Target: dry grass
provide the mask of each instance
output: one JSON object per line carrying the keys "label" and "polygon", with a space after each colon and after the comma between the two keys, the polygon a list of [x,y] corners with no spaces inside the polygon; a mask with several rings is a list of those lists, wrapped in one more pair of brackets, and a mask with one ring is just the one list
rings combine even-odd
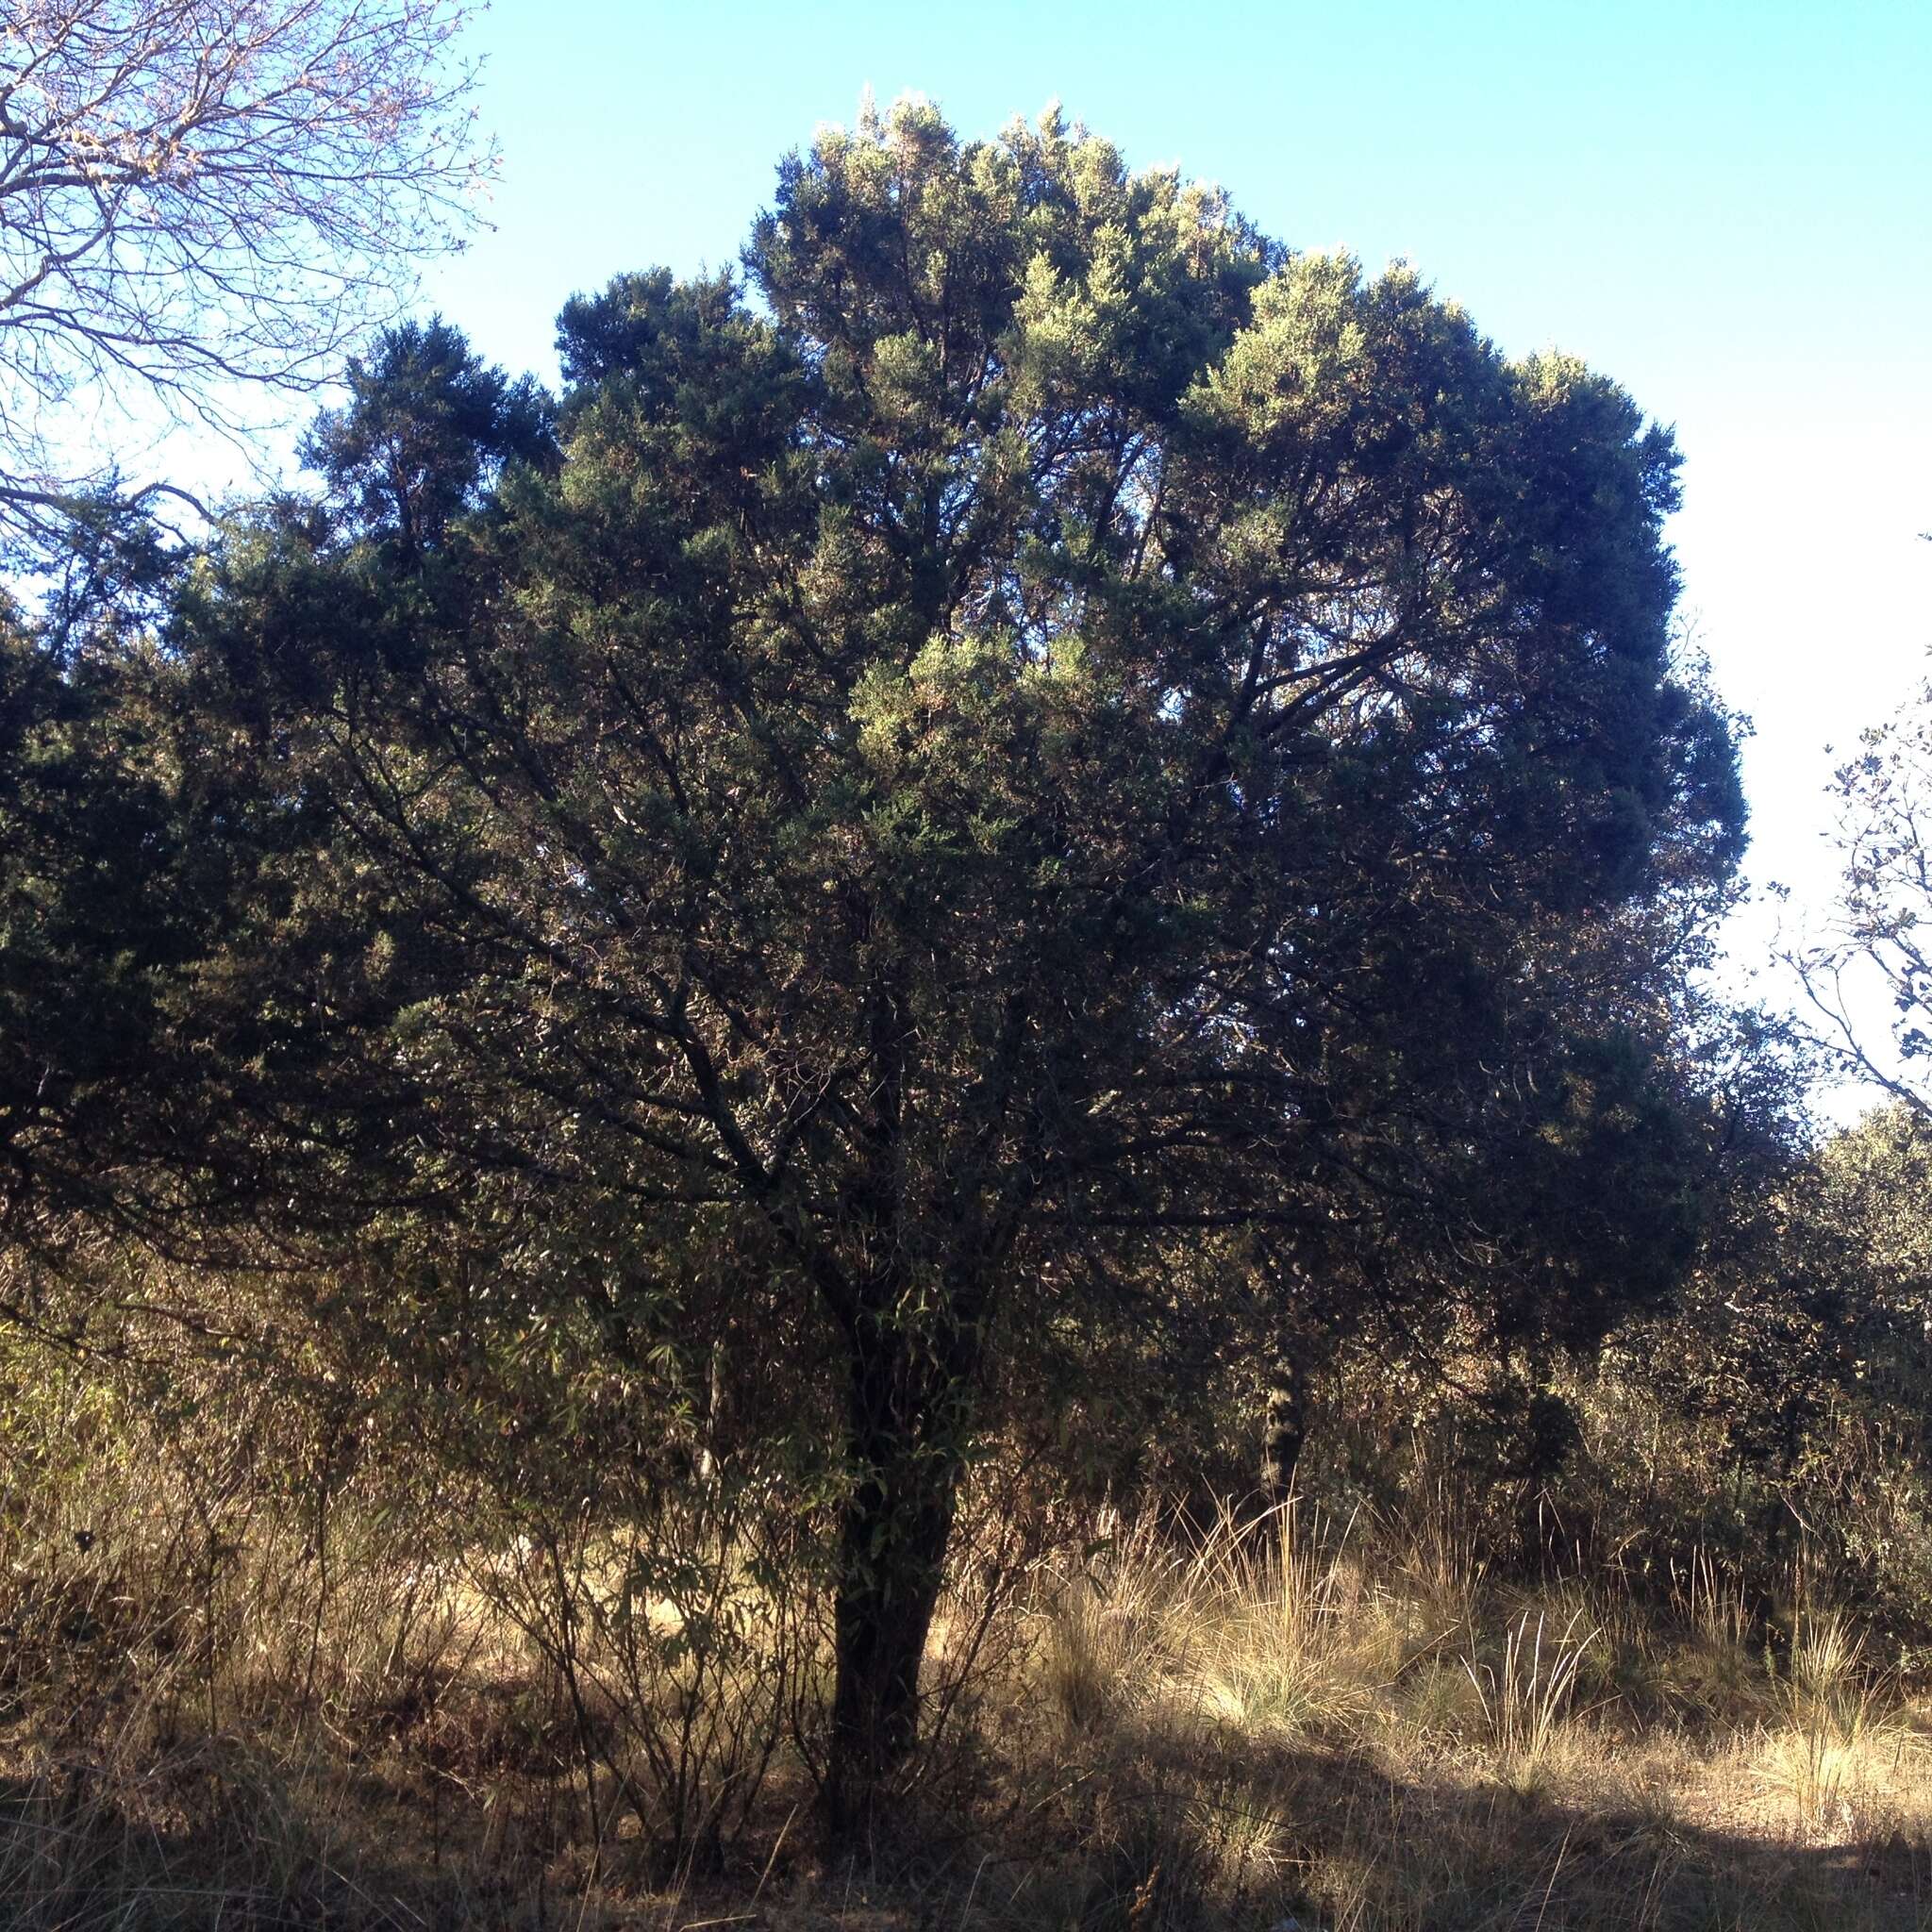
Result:
{"label": "dry grass", "polygon": [[982,1590],[975,1557],[935,1635],[934,1674],[952,1716],[899,1808],[897,1840],[829,1867],[808,1845],[811,1729],[824,1668],[808,1606],[777,1595],[728,1525],[681,1517],[650,1546],[525,1516],[517,1536],[430,1550],[412,1519],[361,1509],[351,1488],[328,1522],[241,1474],[129,1456],[51,1483],[37,1464],[0,1471],[13,1554],[0,1583],[0,1923],[36,1932],[154,1928],[717,1927],[1119,1932],[1504,1932],[1562,1927],[1878,1932],[1932,1923],[1932,1725],[1855,1625],[1825,1607],[1767,1630],[1707,1556],[1641,1598],[1609,1574],[1557,1576],[1533,1591],[1487,1574],[1449,1508],[1421,1510],[1416,1524],[1225,1514],[1201,1529],[1155,1516]]}
{"label": "dry grass", "polygon": [[1835,1932],[1923,1925],[1932,1914],[1932,1767],[1901,1687],[1863,1669],[1858,1638],[1837,1617],[1805,1624],[1786,1666],[1746,1665],[1748,1622],[1707,1562],[1673,1606],[1649,1606],[1572,1578],[1529,1596],[1494,1588],[1400,1539],[1290,1521],[1245,1528],[1224,1522],[1191,1542],[1141,1527],[1095,1573],[1057,1580],[1034,1610],[1046,1631],[1037,1680],[1015,1706],[1052,1715],[1077,1773],[1058,1902],[1039,1916],[987,1921],[1016,1925],[1296,1925],[1337,1932],[1501,1932],[1504,1927],[1833,1927]]}

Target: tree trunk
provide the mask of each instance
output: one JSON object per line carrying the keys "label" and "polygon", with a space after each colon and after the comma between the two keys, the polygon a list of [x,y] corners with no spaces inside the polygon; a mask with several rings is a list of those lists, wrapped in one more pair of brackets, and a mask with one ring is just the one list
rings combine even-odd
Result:
{"label": "tree trunk", "polygon": [[1296,1342],[1285,1336],[1277,1344],[1268,1384],[1265,1402],[1262,1460],[1259,1473],[1262,1507],[1268,1512],[1285,1507],[1291,1494],[1294,1474],[1307,1434],[1307,1378]]}
{"label": "tree trunk", "polygon": [[842,1519],[835,1617],[835,1678],[826,1780],[820,1805],[825,1837],[837,1843],[864,1842],[874,1832],[880,1802],[919,1740],[920,1671],[939,1594],[957,1501],[971,1368],[958,1344],[934,1350],[931,1339],[890,1331],[875,1335],[853,1358],[848,1397],[848,1451],[857,1478]]}

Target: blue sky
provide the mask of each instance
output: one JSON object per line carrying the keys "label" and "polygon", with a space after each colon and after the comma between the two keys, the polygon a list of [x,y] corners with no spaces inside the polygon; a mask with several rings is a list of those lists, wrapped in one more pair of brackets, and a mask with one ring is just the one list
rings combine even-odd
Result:
{"label": "blue sky", "polygon": [[[1170,162],[1224,185],[1243,212],[1291,245],[1350,248],[1372,266],[1403,255],[1512,354],[1555,344],[1583,355],[1679,431],[1687,504],[1674,527],[1690,612],[1725,695],[1757,723],[1746,763],[1755,821],[1754,875],[1786,879],[1806,907],[1825,902],[1826,742],[1847,747],[1932,669],[1932,545],[1915,541],[1932,519],[1932,0],[1792,4],[1300,5],[965,7],[616,5],[605,0],[498,0],[467,35],[485,63],[478,106],[504,156],[491,232],[429,276],[425,292],[498,361],[552,374],[551,321],[565,296],[630,268],[730,262],[771,189],[774,163],[824,121],[851,121],[863,85],[884,104],[909,89],[936,98],[962,134],[987,134],[1055,98],[1140,165]],[[1739,971],[1763,957],[1768,913],[1737,926]]]}

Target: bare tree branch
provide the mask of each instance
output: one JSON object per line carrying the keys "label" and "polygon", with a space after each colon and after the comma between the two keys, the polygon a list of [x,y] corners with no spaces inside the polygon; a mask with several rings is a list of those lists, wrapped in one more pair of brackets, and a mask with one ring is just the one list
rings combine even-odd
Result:
{"label": "bare tree branch", "polygon": [[468,15],[467,0],[0,0],[0,536],[18,555],[52,534],[74,501],[121,493],[119,473],[87,449],[101,416],[158,407],[166,420],[241,428],[246,387],[305,391],[335,376],[351,344],[408,298],[414,263],[459,246],[496,159],[474,136],[474,69],[448,63],[449,45]]}
{"label": "bare tree branch", "polygon": [[1821,1021],[1824,1044],[1844,1068],[1923,1114],[1932,1118],[1932,684],[1897,719],[1864,733],[1859,755],[1840,767],[1833,781],[1838,807],[1837,843],[1843,868],[1836,918],[1822,941],[1783,953]]}

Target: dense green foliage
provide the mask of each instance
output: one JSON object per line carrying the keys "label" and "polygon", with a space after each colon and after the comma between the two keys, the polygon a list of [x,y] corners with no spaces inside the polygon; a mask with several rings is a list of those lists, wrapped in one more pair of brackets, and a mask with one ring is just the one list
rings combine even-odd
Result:
{"label": "dense green foliage", "polygon": [[165,1088],[162,1012],[172,971],[201,951],[208,940],[208,906],[175,831],[169,722],[155,704],[153,664],[141,638],[89,636],[70,648],[0,611],[0,1224],[14,1241],[51,1233],[50,1219],[86,1206],[139,1214],[148,1191],[126,1168],[155,1150],[160,1130],[151,1117],[132,1142],[125,1131],[129,1090]]}

